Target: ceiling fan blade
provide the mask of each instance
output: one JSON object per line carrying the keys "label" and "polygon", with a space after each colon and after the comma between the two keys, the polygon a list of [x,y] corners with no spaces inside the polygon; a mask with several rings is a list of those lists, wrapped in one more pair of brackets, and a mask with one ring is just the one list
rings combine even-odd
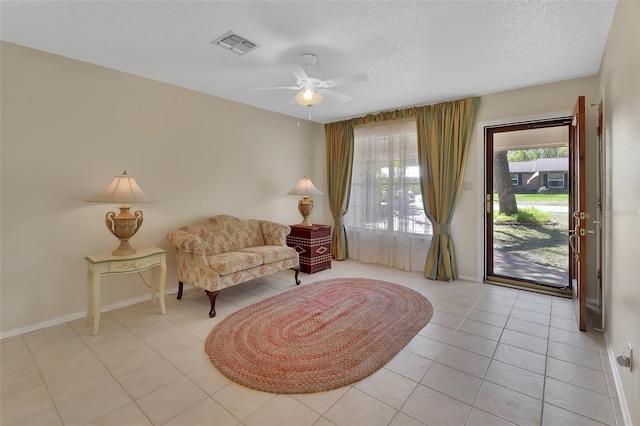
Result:
{"label": "ceiling fan blade", "polygon": [[343,102],[347,102],[353,99],[353,97],[348,95],[331,90],[327,89],[319,89],[318,92],[323,95],[337,100]]}
{"label": "ceiling fan blade", "polygon": [[249,88],[249,90],[300,90],[300,87],[298,86],[282,86],[278,87],[263,87],[253,88]]}
{"label": "ceiling fan blade", "polygon": [[289,71],[295,76],[298,82],[310,82],[310,80],[308,76],[301,66],[300,68],[300,66],[293,64],[287,64],[286,66]]}
{"label": "ceiling fan blade", "polygon": [[366,73],[359,73],[348,76],[322,81],[318,85],[323,88],[337,87],[338,86],[356,83],[368,81],[368,77]]}

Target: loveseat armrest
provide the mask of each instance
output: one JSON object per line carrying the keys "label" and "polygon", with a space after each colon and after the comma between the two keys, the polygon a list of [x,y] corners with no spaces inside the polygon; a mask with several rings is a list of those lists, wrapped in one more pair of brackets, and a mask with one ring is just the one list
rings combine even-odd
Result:
{"label": "loveseat armrest", "polygon": [[260,223],[262,233],[265,245],[275,245],[286,246],[286,238],[289,234],[291,232],[291,228],[287,225],[282,224],[270,221],[261,220]]}
{"label": "loveseat armrest", "polygon": [[169,232],[167,236],[168,241],[179,250],[184,252],[191,253],[198,256],[205,256],[205,247],[206,243],[196,235],[187,232],[180,229],[176,229]]}

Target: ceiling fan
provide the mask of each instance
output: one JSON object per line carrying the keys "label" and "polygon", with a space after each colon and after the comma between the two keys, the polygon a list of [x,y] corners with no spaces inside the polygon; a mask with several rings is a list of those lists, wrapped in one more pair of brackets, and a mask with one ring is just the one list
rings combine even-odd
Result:
{"label": "ceiling fan", "polygon": [[335,99],[342,102],[347,102],[354,98],[350,96],[330,89],[334,87],[368,81],[368,77],[366,73],[360,73],[328,80],[323,80],[313,77],[312,68],[317,61],[317,55],[310,53],[302,54],[302,60],[306,67],[306,71],[301,66],[293,64],[287,64],[286,67],[294,76],[297,80],[295,86],[270,87],[260,88],[258,90],[282,89],[283,90],[294,90],[298,91],[294,99],[301,105],[310,107],[320,104],[325,96]]}

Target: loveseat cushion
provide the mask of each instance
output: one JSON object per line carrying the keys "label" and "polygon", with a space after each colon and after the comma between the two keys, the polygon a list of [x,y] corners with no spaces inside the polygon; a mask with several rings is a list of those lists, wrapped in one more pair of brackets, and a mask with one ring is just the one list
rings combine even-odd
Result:
{"label": "loveseat cushion", "polygon": [[263,264],[263,257],[259,254],[243,252],[228,252],[206,257],[210,267],[220,275],[226,275],[259,266]]}
{"label": "loveseat cushion", "polygon": [[247,253],[251,253],[256,254],[261,256],[264,264],[272,263],[291,258],[295,258],[297,254],[296,250],[294,248],[285,246],[281,246],[265,245],[267,246],[250,247],[239,250],[240,252]]}

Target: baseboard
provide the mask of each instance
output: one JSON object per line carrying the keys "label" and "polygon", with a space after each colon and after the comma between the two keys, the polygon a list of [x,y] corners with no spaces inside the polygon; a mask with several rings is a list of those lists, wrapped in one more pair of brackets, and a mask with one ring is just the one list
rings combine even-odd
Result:
{"label": "baseboard", "polygon": [[478,283],[479,283],[483,282],[476,277],[475,277],[463,275],[459,275],[457,279],[458,280],[473,282]]}
{"label": "baseboard", "polygon": [[610,363],[616,389],[624,422],[624,425],[629,426],[633,426],[631,419],[631,415],[629,409],[624,392],[622,387],[615,353],[605,336],[605,340],[607,352]]}
{"label": "baseboard", "polygon": [[[86,311],[80,312],[38,323],[12,330],[0,333],[0,340],[17,336],[68,322],[77,320],[86,317]],[[142,302],[149,301],[151,298],[149,294],[132,299],[130,299],[101,307],[101,312],[105,312]],[[165,289],[165,295],[170,294],[177,293],[177,286],[173,289]]]}

